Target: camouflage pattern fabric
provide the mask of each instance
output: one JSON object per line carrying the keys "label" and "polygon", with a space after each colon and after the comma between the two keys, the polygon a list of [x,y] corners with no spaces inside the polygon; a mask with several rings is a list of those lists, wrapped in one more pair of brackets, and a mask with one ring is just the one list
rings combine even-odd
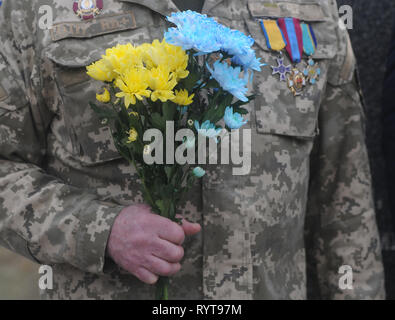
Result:
{"label": "camouflage pattern fabric", "polygon": [[198,12],[201,12],[202,9],[204,4],[205,0],[173,0],[173,2],[177,7],[178,9],[182,11],[185,10],[190,10]]}
{"label": "camouflage pattern fabric", "polygon": [[[384,288],[380,246],[372,200],[371,180],[364,138],[364,120],[358,88],[354,80],[355,60],[347,33],[339,28],[336,1],[313,0],[266,1],[254,0],[206,0],[202,11],[228,26],[252,35],[256,40],[255,49],[264,62],[275,64],[276,54],[269,50],[257,20],[261,14],[272,18],[289,15],[311,22],[320,43],[315,57],[323,73],[315,86],[309,86],[302,96],[295,98],[283,82],[279,82],[268,66],[255,76],[253,88],[258,97],[249,105],[252,134],[252,169],[248,176],[233,176],[230,166],[209,166],[207,175],[178,210],[188,219],[203,224],[202,233],[186,240],[182,271],[171,279],[170,297],[176,299],[305,299],[309,297],[328,299],[384,299]],[[100,122],[87,103],[94,100],[100,84],[86,77],[85,67],[100,57],[106,48],[119,43],[131,42],[138,44],[162,37],[166,24],[163,17],[178,9],[170,0],[104,1],[104,11],[91,22],[83,22],[73,13],[72,1],[52,0],[54,25],[51,31],[38,28],[40,6],[48,3],[42,0],[32,0],[29,7],[23,0],[3,2],[0,15],[0,244],[40,263],[54,266],[54,289],[42,292],[42,297],[49,299],[153,299],[154,287],[145,285],[115,265],[104,253],[113,220],[124,206],[142,202],[142,197],[135,172],[117,153],[111,141],[109,128]],[[340,290],[338,269],[344,264],[354,269],[353,290]]]}

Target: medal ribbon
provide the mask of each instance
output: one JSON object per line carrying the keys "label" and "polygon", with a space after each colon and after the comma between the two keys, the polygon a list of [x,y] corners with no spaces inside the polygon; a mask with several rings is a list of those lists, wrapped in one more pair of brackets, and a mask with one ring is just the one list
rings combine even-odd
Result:
{"label": "medal ribbon", "polygon": [[294,63],[298,63],[301,61],[303,53],[303,40],[302,29],[300,24],[300,20],[295,18],[281,18],[278,20],[278,24],[284,35],[287,44],[286,49],[291,59]]}
{"label": "medal ribbon", "polygon": [[276,21],[274,20],[260,20],[260,23],[265,36],[268,48],[275,51],[280,51],[286,47],[286,41],[283,34]]}
{"label": "medal ribbon", "polygon": [[303,49],[305,53],[307,56],[311,56],[315,53],[317,46],[317,41],[313,29],[310,25],[303,23],[301,25],[303,36]]}

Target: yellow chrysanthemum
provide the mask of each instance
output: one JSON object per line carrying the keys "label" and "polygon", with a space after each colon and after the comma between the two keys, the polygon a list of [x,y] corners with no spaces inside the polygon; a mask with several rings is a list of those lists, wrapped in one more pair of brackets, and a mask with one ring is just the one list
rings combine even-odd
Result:
{"label": "yellow chrysanthemum", "polygon": [[144,68],[140,68],[132,67],[120,75],[120,77],[116,79],[115,84],[121,91],[115,95],[119,98],[124,98],[125,107],[128,108],[132,104],[136,104],[137,100],[143,100],[143,97],[149,97],[152,91],[148,90],[149,71]]}
{"label": "yellow chrysanthemum", "polygon": [[129,131],[128,143],[131,143],[136,141],[138,137],[138,135],[137,131],[133,128],[132,127]]}
{"label": "yellow chrysanthemum", "polygon": [[150,70],[149,83],[149,87],[151,88],[152,92],[151,96],[151,100],[155,102],[159,99],[162,102],[166,102],[167,100],[171,100],[175,98],[173,90],[177,83],[177,82],[173,75],[166,66],[161,65],[158,67]]}
{"label": "yellow chrysanthemum", "polygon": [[102,58],[91,65],[87,67],[87,74],[93,78],[97,80],[102,81],[111,82],[118,77],[118,75],[131,67],[136,66],[142,66],[142,58],[141,51],[134,47],[132,44],[129,43],[124,45],[118,45],[112,48],[106,49],[106,54],[102,56]]}
{"label": "yellow chrysanthemum", "polygon": [[180,79],[186,78],[189,74],[189,71],[186,69],[188,65],[188,56],[184,50],[180,47],[169,44],[164,40],[160,43],[158,40],[154,40],[152,44],[144,44],[139,47],[142,52],[143,61],[149,69],[158,67],[162,65],[167,67],[171,73],[174,73],[177,81]]}
{"label": "yellow chrysanthemum", "polygon": [[193,99],[195,95],[196,94],[189,95],[188,91],[184,89],[179,91],[177,89],[175,92],[175,98],[171,101],[181,106],[187,106],[193,103]]}
{"label": "yellow chrysanthemum", "polygon": [[106,103],[108,103],[110,100],[111,99],[109,91],[105,88],[104,87],[103,93],[99,94],[98,92],[96,95],[96,99],[101,102]]}
{"label": "yellow chrysanthemum", "polygon": [[[105,55],[98,61],[87,67],[87,74],[98,81],[113,82],[121,91],[116,94],[116,97],[123,98],[126,108],[145,97],[150,97],[153,102],[158,100],[165,102],[169,100],[173,100],[180,105],[188,105],[192,103],[193,94],[190,98],[187,92],[178,92],[176,97],[173,91],[179,80],[188,76],[190,71],[187,70],[188,62],[188,56],[182,48],[167,43],[163,40],[162,42],[155,40],[152,44],[146,43],[136,47],[131,44],[120,45],[107,49]],[[98,96],[98,99],[107,100],[106,92],[103,96]]]}
{"label": "yellow chrysanthemum", "polygon": [[137,47],[137,49],[142,57],[142,61],[146,68],[149,69],[153,68],[158,66],[158,62],[157,59],[158,59],[156,50],[154,49],[152,45],[148,43],[145,43]]}
{"label": "yellow chrysanthemum", "polygon": [[142,52],[131,44],[129,43],[124,45],[118,45],[115,47],[106,50],[106,54],[101,58],[105,61],[110,65],[111,65],[115,73],[119,74],[132,67],[142,67]]}
{"label": "yellow chrysanthemum", "polygon": [[96,80],[102,81],[109,82],[113,81],[117,75],[114,71],[114,70],[111,64],[101,59],[101,60],[95,62],[87,67],[87,74],[91,77]]}
{"label": "yellow chrysanthemum", "polygon": [[189,58],[186,52],[181,47],[172,45],[167,43],[163,40],[160,45],[163,49],[164,53],[167,58],[165,63],[169,67],[170,71],[174,73],[177,79],[177,80],[186,78],[189,74],[189,70],[186,70],[188,65],[188,60]]}
{"label": "yellow chrysanthemum", "polygon": [[107,49],[106,52],[105,56],[108,57],[113,56],[120,60],[128,57],[136,52],[136,48],[130,43],[126,43],[128,44],[119,44],[114,47]]}

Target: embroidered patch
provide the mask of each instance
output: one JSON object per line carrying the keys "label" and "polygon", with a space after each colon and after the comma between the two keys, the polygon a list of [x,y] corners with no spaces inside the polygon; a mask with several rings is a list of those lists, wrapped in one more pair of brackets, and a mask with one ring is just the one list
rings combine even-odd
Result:
{"label": "embroidered patch", "polygon": [[52,41],[58,41],[67,38],[89,38],[93,37],[118,31],[122,31],[137,28],[135,17],[132,11],[126,13],[100,17],[96,19],[77,22],[63,22],[53,25],[51,31]]}

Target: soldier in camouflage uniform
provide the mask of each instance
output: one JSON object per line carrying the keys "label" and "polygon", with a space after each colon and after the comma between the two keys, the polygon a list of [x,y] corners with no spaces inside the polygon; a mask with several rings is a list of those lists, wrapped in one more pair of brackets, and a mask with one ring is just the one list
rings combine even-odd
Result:
{"label": "soldier in camouflage uniform", "polygon": [[[223,24],[251,35],[256,41],[257,55],[270,65],[275,64],[276,54],[269,50],[257,18],[295,17],[312,24],[318,40],[318,48],[314,58],[319,64],[322,74],[317,84],[306,89],[302,96],[294,97],[284,82],[279,82],[268,66],[254,77],[254,90],[258,97],[249,107],[249,123],[252,129],[252,167],[249,176],[233,176],[230,166],[210,167],[201,184],[194,189],[178,210],[182,216],[201,225],[202,231],[184,241],[185,252],[181,270],[171,277],[170,298],[186,299],[304,299],[309,297],[328,299],[384,299],[383,268],[372,200],[371,179],[364,139],[363,116],[359,91],[354,78],[355,60],[347,33],[339,28],[337,6],[334,0],[291,0],[286,2],[258,0],[206,0],[202,12],[217,18]],[[178,9],[171,0],[105,0],[103,12],[89,22],[82,22],[73,11],[72,1],[52,0],[54,24],[50,31],[38,28],[40,6],[48,4],[45,0],[20,1],[4,1],[0,11],[0,240],[2,245],[40,263],[53,266],[54,289],[42,292],[43,297],[53,299],[152,299],[155,289],[124,270],[115,263],[106,249],[112,228],[124,208],[143,202],[135,172],[117,153],[111,141],[109,128],[100,122],[89,106],[101,84],[87,78],[85,67],[101,57],[105,49],[119,43],[132,42],[136,44],[162,38],[166,25],[164,17]],[[339,287],[339,267],[347,265],[353,268],[353,289],[343,290]]]}

